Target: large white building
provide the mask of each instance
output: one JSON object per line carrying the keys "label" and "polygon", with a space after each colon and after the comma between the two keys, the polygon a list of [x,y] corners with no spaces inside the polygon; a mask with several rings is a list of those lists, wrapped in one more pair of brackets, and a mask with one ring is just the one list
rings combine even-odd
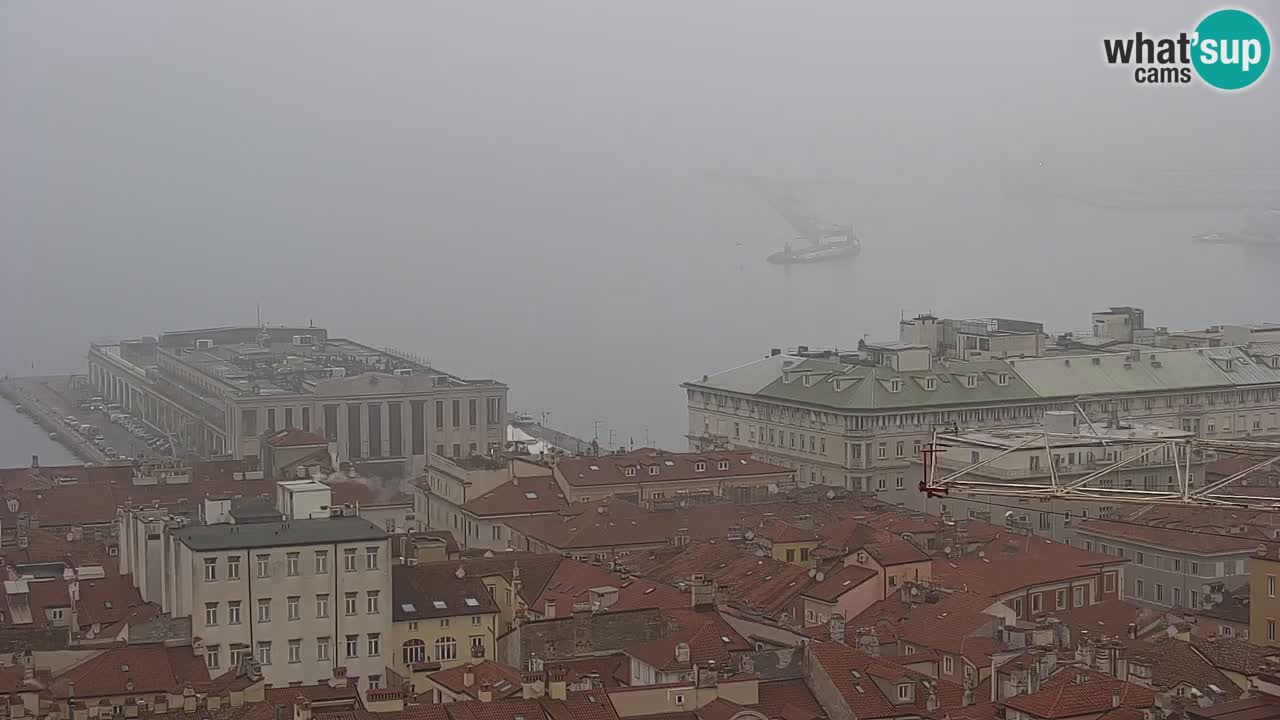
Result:
{"label": "large white building", "polygon": [[492,380],[468,380],[436,369],[421,359],[369,347],[350,340],[330,337],[323,328],[231,327],[166,333],[112,344],[92,344],[88,355],[89,381],[101,396],[174,436],[184,445],[203,455],[257,456],[262,434],[290,427],[317,433],[336,447],[338,457],[366,464],[400,465],[400,475],[422,473],[429,453],[461,458],[501,447],[506,441],[507,386]]}
{"label": "large white building", "polygon": [[1126,352],[1002,358],[965,361],[937,357],[930,344],[896,343],[865,346],[858,351],[776,350],[767,357],[684,384],[688,397],[690,447],[749,447],[758,458],[797,469],[801,482],[840,485],[851,489],[906,488],[912,465],[935,428],[987,428],[1024,426],[1039,422],[1046,411],[1082,411],[1100,421],[1115,413],[1126,420],[1190,432],[1214,439],[1233,439],[1280,434],[1280,343],[1172,350],[1132,346]]}
{"label": "large white building", "polygon": [[[386,532],[361,517],[343,516],[231,524],[190,525],[159,510],[123,508],[120,512],[120,572],[131,574],[145,601],[157,603],[174,618],[190,618],[194,644],[213,672],[235,666],[250,654],[261,664],[266,681],[275,685],[324,683],[339,666],[363,690],[384,686],[386,643],[390,641],[392,609],[389,542]],[[319,505],[310,488],[281,488],[281,496],[293,494],[298,513],[312,514]],[[223,518],[227,515],[209,510],[206,517]]]}

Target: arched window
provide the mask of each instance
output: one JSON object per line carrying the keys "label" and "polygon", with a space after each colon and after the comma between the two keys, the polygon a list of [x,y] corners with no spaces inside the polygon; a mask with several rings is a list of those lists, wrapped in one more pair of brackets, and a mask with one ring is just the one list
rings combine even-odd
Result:
{"label": "arched window", "polygon": [[405,642],[402,647],[403,660],[406,665],[417,663],[422,663],[426,661],[426,643],[420,639],[412,639]]}
{"label": "arched window", "polygon": [[457,659],[457,643],[454,638],[447,636],[443,636],[436,640],[435,645],[435,660],[439,661],[452,660]]}

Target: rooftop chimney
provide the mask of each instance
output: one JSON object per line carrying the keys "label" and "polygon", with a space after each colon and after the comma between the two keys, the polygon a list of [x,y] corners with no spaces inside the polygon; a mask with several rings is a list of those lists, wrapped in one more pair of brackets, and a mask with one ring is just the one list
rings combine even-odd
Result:
{"label": "rooftop chimney", "polygon": [[475,682],[475,678],[473,666],[469,664],[464,665],[463,682],[464,687],[469,687],[473,686]]}
{"label": "rooftop chimney", "polygon": [[484,682],[480,688],[477,696],[480,702],[488,703],[493,701],[493,695],[490,683]]}

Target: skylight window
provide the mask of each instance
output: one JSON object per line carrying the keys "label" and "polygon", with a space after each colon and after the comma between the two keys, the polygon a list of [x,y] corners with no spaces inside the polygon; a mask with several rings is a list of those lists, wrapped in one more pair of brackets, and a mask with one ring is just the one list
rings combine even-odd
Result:
{"label": "skylight window", "polygon": [[668,466],[674,466],[674,462],[669,460],[665,461],[664,460],[664,464]]}
{"label": "skylight window", "polygon": [[538,499],[537,493],[533,491],[526,491],[524,494],[527,499],[534,500]]}
{"label": "skylight window", "polygon": [[598,465],[589,465],[589,469],[593,471],[597,471],[600,469]]}
{"label": "skylight window", "polygon": [[446,609],[447,605],[445,601],[438,600],[433,601],[433,605],[435,609]]}
{"label": "skylight window", "polygon": [[478,607],[479,603],[477,599],[471,597],[467,597],[464,601],[468,607]]}
{"label": "skylight window", "polygon": [[402,603],[401,607],[403,612],[410,613],[416,612],[416,606],[412,603]]}

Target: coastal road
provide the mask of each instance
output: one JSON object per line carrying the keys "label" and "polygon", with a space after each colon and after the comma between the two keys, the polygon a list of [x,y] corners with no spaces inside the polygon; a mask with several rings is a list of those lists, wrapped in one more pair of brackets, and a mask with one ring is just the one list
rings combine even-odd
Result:
{"label": "coastal road", "polygon": [[[98,427],[105,440],[106,445],[114,448],[123,455],[136,458],[153,456],[157,453],[144,442],[135,437],[124,427],[111,422],[106,413],[81,410],[79,406],[87,402],[93,393],[83,385],[83,377],[80,384],[73,382],[73,376],[50,376],[10,379],[10,383],[16,385],[19,391],[34,399],[42,406],[51,410],[57,418],[74,417],[83,423],[89,423]],[[88,449],[93,450],[93,460],[100,462],[110,462],[90,445]]]}

